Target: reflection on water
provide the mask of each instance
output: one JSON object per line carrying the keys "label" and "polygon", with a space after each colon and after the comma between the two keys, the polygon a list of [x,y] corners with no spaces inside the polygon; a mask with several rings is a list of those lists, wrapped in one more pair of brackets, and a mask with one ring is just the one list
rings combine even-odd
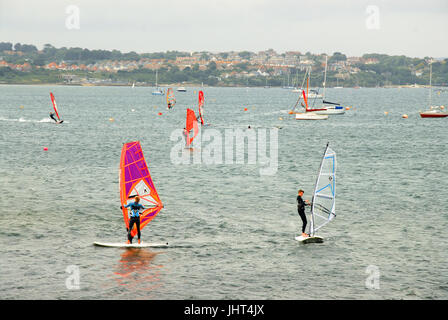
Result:
{"label": "reflection on water", "polygon": [[150,291],[162,285],[160,281],[160,271],[163,266],[154,264],[154,258],[162,252],[151,252],[150,250],[141,248],[126,248],[124,252],[121,254],[121,258],[116,266],[114,273],[117,277],[115,279],[119,285],[124,286],[130,289],[135,289],[147,291]]}

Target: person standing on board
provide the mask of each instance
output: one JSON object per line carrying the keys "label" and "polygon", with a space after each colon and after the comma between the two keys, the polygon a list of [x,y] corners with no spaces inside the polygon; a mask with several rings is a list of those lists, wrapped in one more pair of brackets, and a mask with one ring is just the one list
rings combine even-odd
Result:
{"label": "person standing on board", "polygon": [[309,235],[305,233],[305,229],[307,224],[307,219],[305,213],[305,206],[310,205],[309,200],[303,200],[302,197],[304,193],[304,191],[300,189],[298,192],[297,200],[298,210],[299,215],[301,218],[303,223],[302,228],[302,236],[304,237],[308,237]]}
{"label": "person standing on board", "polygon": [[59,122],[58,121],[55,117],[55,113],[54,112],[50,112],[50,118],[54,120],[55,122]]}
{"label": "person standing on board", "polygon": [[127,243],[130,244],[132,243],[132,238],[133,238],[131,234],[134,224],[136,225],[138,238],[138,244],[140,244],[141,240],[140,241],[141,236],[140,227],[140,209],[145,209],[144,206],[139,203],[140,199],[137,195],[134,200],[135,201],[124,206],[126,208],[130,207],[130,215],[128,233],[128,239]]}
{"label": "person standing on board", "polygon": [[189,133],[185,127],[183,129],[183,134],[185,141],[186,146],[187,145],[187,141],[189,140],[187,140],[189,136]]}

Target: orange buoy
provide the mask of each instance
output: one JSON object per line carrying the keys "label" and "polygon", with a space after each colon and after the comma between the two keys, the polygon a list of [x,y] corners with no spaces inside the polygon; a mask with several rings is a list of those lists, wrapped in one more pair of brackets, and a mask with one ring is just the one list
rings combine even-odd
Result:
{"label": "orange buoy", "polygon": [[384,114],[387,115],[388,115],[389,112],[385,111]]}
{"label": "orange buoy", "polygon": [[244,111],[247,111],[249,109],[245,108],[244,107]]}

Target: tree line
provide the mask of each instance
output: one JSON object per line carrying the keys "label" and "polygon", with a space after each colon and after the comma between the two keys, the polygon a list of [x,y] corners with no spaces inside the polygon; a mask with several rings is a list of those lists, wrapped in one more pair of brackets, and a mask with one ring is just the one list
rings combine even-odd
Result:
{"label": "tree line", "polygon": [[[139,54],[133,51],[124,53],[118,50],[92,50],[76,47],[67,48],[65,47],[57,48],[50,44],[45,44],[40,52],[35,45],[7,42],[0,42],[0,57],[8,63],[21,64],[28,62],[34,66],[43,66],[53,61],[77,64],[92,64],[106,60],[118,60],[137,61],[143,58],[154,59],[163,59],[167,61],[159,71],[159,83],[176,83],[187,82],[212,85],[271,86],[281,86],[286,84],[286,77],[301,79],[304,72],[299,73],[293,68],[285,71],[281,74],[276,74],[273,69],[263,70],[271,74],[267,77],[243,77],[234,75],[225,77],[224,74],[234,70],[238,73],[254,71],[259,67],[248,63],[240,63],[233,66],[231,70],[218,70],[216,63],[209,61],[206,70],[200,70],[197,64],[181,70],[176,66],[168,62],[177,58],[190,56],[189,52],[175,51],[145,53]],[[356,73],[346,71],[327,71],[327,86],[363,86],[368,87],[390,85],[429,84],[429,57],[421,58],[412,58],[404,56],[392,56],[374,53],[362,55],[362,59],[376,59],[378,63],[366,64],[359,62],[350,65],[360,70]],[[130,71],[119,71],[115,73],[107,73],[98,72],[92,75],[90,71],[89,76],[151,83],[155,81],[155,72],[147,69],[138,69]],[[316,86],[321,86],[323,82],[324,60],[323,54],[312,54],[308,51],[305,56],[314,62],[312,74],[312,83]],[[440,61],[433,62],[433,84],[448,86],[448,58]],[[0,68],[0,79],[7,82],[13,79],[27,78],[24,73],[6,68]],[[328,59],[329,66],[341,62],[347,62],[347,56],[340,52],[334,52]],[[51,75],[53,71],[44,72],[33,69],[33,72],[42,80],[54,81],[55,77]],[[256,53],[248,51],[242,51],[237,54],[243,59],[250,59]],[[201,60],[211,60],[209,52],[199,52]],[[217,54],[223,59],[227,59],[229,53],[224,52]],[[21,54],[8,54],[4,51],[11,52],[21,52]],[[74,73],[86,76],[85,71]]]}

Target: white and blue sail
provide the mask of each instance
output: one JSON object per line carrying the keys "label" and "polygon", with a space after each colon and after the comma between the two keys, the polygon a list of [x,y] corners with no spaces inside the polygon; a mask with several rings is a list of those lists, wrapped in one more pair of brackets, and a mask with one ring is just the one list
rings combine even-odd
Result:
{"label": "white and blue sail", "polygon": [[316,234],[314,233],[331,221],[336,215],[335,211],[336,189],[336,153],[331,149],[327,142],[327,145],[320,165],[319,172],[316,182],[312,199],[310,225],[308,234],[312,237]]}

